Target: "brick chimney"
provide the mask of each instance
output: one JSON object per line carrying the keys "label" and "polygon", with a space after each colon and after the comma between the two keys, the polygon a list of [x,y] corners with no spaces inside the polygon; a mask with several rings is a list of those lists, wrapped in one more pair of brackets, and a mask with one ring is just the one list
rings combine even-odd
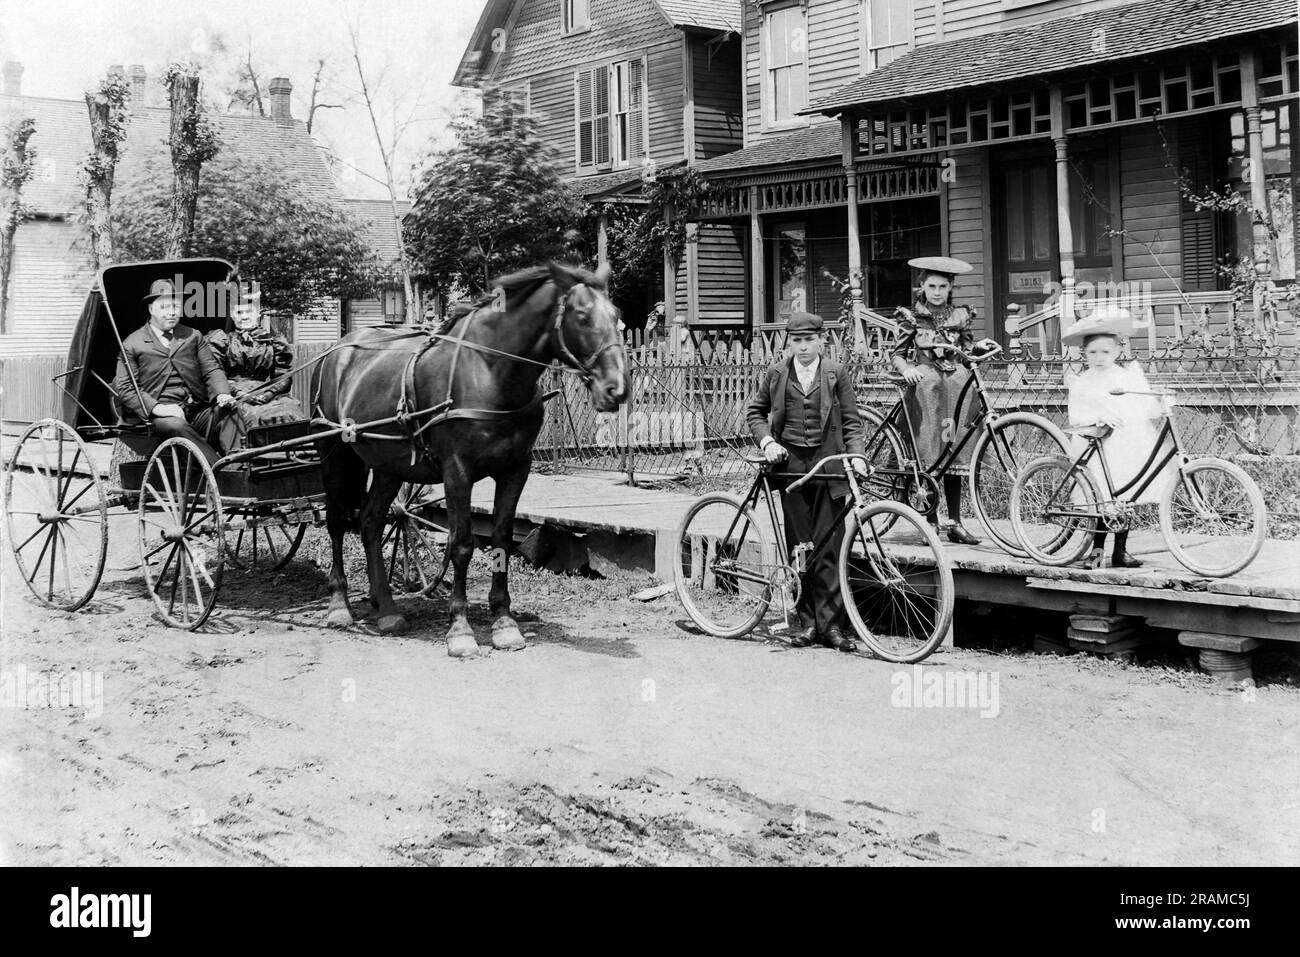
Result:
{"label": "brick chimney", "polygon": [[271,118],[279,125],[292,125],[293,121],[290,102],[292,87],[291,81],[285,77],[275,77],[270,80],[269,87],[269,94],[271,105]]}
{"label": "brick chimney", "polygon": [[139,110],[144,108],[147,73],[143,65],[135,64],[130,67],[129,77],[131,86],[130,99],[132,110]]}
{"label": "brick chimney", "polygon": [[5,61],[3,69],[3,91],[6,96],[21,96],[21,79],[24,68],[21,62],[15,61]]}

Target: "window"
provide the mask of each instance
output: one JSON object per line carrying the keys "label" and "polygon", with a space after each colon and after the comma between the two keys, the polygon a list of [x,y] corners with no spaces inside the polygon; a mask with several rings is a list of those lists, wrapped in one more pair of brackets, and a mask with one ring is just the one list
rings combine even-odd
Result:
{"label": "window", "polygon": [[569,34],[590,30],[590,19],[589,0],[562,0],[562,33]]}
{"label": "window", "polygon": [[796,5],[769,11],[765,14],[764,35],[766,66],[763,90],[765,120],[769,126],[804,124],[807,118],[798,116],[796,112],[807,107],[807,39],[803,5]]}
{"label": "window", "polygon": [[807,311],[807,255],[804,223],[781,225],[776,228],[776,274],[774,314],[777,321],[784,321],[794,312]]}
{"label": "window", "polygon": [[865,0],[868,16],[867,30],[868,70],[882,68],[908,50],[912,42],[912,15],[911,0]]}
{"label": "window", "polygon": [[576,148],[578,173],[638,166],[649,152],[646,119],[646,73],[644,60],[639,58],[578,71],[575,76]]}
{"label": "window", "polygon": [[391,325],[399,325],[405,321],[405,302],[404,289],[400,287],[386,287],[382,293],[382,300],[384,321]]}

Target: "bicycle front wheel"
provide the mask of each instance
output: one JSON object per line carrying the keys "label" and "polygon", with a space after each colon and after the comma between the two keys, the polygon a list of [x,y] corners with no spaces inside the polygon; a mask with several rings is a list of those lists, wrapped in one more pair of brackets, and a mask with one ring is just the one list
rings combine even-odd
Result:
{"label": "bicycle front wheel", "polygon": [[1088,472],[1065,455],[1049,455],[1031,462],[1021,472],[1011,492],[1010,511],[1012,525],[1015,535],[1031,559],[1044,565],[1061,566],[1077,561],[1089,548],[1100,519],[1100,502],[1095,484]]}
{"label": "bicycle front wheel", "polygon": [[[944,640],[952,623],[954,588],[951,564],[930,525],[914,509],[896,502],[875,502],[854,512],[839,555],[839,576],[847,613],[856,634],[878,658],[899,663],[918,662],[932,653]],[[874,530],[889,512],[892,534],[887,538]]]}
{"label": "bicycle front wheel", "polygon": [[750,509],[743,506],[739,498],[723,493],[704,495],[691,506],[677,531],[673,567],[677,594],[689,617],[700,629],[715,637],[732,638],[746,634],[756,626],[766,612],[772,597],[771,577],[776,568],[773,547]]}
{"label": "bicycle front wheel", "polygon": [[1219,459],[1201,458],[1184,465],[1168,484],[1161,498],[1159,509],[1160,526],[1169,550],[1179,562],[1192,571],[1210,577],[1225,577],[1243,569],[1258,555],[1266,536],[1267,517],[1264,499],[1256,483],[1237,465]]}
{"label": "bicycle front wheel", "polygon": [[1011,492],[1021,472],[1030,462],[1047,455],[1066,455],[1068,451],[1065,434],[1051,421],[1035,413],[1017,412],[997,417],[991,424],[984,426],[973,448],[969,476],[969,492],[974,512],[986,531],[1003,550],[1017,557],[1025,557],[1027,553],[1016,537],[1012,527],[1010,505]]}
{"label": "bicycle front wheel", "polygon": [[[865,446],[865,456],[869,467],[868,475],[859,480],[865,493],[874,500],[890,500],[903,502],[907,501],[911,478],[906,470],[904,447],[900,436],[894,426],[871,411],[862,413],[869,436]],[[882,535],[889,531],[895,520],[895,515],[882,513],[873,519],[877,532]]]}

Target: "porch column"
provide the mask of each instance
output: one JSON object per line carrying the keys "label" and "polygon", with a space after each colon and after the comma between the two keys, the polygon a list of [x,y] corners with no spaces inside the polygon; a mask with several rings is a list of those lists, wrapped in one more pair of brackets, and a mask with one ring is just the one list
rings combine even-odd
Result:
{"label": "porch column", "polygon": [[758,208],[759,187],[750,185],[748,192],[750,219],[750,273],[751,327],[756,327],[764,322],[766,314],[766,298],[764,240]]}
{"label": "porch column", "polygon": [[[677,270],[676,261],[665,244],[663,269],[664,279],[664,288],[663,299],[665,311],[664,321],[670,344],[670,354],[677,356],[681,350],[681,331],[676,324],[677,320],[676,307],[676,288]],[[670,201],[665,206],[664,214],[665,224],[670,231],[675,218],[675,210]]]}
{"label": "porch column", "polygon": [[597,247],[597,254],[598,266],[604,266],[608,264],[608,218],[607,207],[601,205],[598,220]]}
{"label": "porch column", "polygon": [[[842,115],[841,120],[841,141],[842,159],[846,180],[846,210],[848,245],[848,262],[850,293],[855,323],[858,309],[865,302],[862,285],[863,271],[861,252],[856,163],[859,155],[858,120],[856,116]],[[859,331],[855,328],[849,328],[848,334],[855,343]]]}
{"label": "porch column", "polygon": [[1249,182],[1252,225],[1253,266],[1256,280],[1252,287],[1254,316],[1257,331],[1262,332],[1264,291],[1269,283],[1271,268],[1269,258],[1269,238],[1266,218],[1268,206],[1262,139],[1261,115],[1257,82],[1258,52],[1254,50],[1242,50],[1240,57],[1243,112],[1246,120],[1246,133],[1249,164]]}
{"label": "porch column", "polygon": [[1050,110],[1051,132],[1055,153],[1057,217],[1058,221],[1058,239],[1061,281],[1059,332],[1063,332],[1073,323],[1075,316],[1075,281],[1072,226],[1070,216],[1069,187],[1069,170],[1062,87],[1055,85],[1050,88]]}

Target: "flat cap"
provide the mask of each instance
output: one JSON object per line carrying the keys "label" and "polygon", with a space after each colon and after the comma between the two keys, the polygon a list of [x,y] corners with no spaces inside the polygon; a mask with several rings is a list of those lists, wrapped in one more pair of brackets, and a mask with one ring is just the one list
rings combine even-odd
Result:
{"label": "flat cap", "polygon": [[794,312],[789,317],[786,324],[787,335],[792,335],[798,333],[820,333],[823,329],[823,320],[819,315],[803,312]]}

